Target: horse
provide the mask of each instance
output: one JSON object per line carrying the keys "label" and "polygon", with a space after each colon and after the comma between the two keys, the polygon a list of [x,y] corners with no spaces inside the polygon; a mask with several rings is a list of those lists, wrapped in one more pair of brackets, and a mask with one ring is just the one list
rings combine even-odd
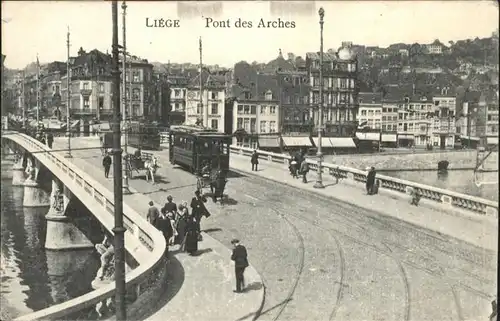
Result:
{"label": "horse", "polygon": [[149,181],[149,174],[151,177],[152,183],[155,184],[155,181],[154,176],[156,172],[159,167],[158,162],[158,158],[155,156],[153,156],[149,161],[149,159],[144,162],[144,168],[146,171],[146,181]]}
{"label": "horse", "polygon": [[227,179],[222,175],[222,171],[219,169],[213,171],[210,176],[210,188],[212,196],[214,203],[217,202],[217,198],[220,198],[221,204],[222,204],[224,188],[225,188],[225,184],[227,183]]}

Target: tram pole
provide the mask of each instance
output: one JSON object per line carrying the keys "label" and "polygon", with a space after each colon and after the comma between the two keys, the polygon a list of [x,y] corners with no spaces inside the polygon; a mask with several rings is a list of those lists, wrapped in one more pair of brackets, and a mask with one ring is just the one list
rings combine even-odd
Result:
{"label": "tram pole", "polygon": [[[122,100],[123,108],[122,115],[124,130],[125,131],[124,138],[124,151],[125,159],[124,163],[123,188],[123,194],[130,194],[129,185],[129,161],[130,161],[128,153],[128,115],[126,91],[126,57],[127,53],[126,48],[126,10],[127,6],[125,1],[123,1],[121,6],[122,10],[122,20],[123,42],[123,46],[122,50],[123,54],[122,67],[123,72],[122,77]],[[132,90],[131,86],[128,90]]]}
{"label": "tram pole", "polygon": [[112,2],[112,58],[113,64],[112,68],[113,82],[113,156],[114,203],[114,215],[115,227],[111,230],[114,232],[115,262],[115,284],[116,320],[121,321],[126,321],[126,306],[125,297],[126,293],[125,280],[125,259],[124,234],[126,230],[123,226],[123,220],[122,167],[121,132],[120,125],[121,121],[120,112],[120,81],[118,31],[118,4],[116,0]]}

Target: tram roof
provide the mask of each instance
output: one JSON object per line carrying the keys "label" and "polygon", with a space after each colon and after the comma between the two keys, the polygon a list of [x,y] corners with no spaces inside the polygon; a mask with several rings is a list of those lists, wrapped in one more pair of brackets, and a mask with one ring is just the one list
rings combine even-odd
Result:
{"label": "tram roof", "polygon": [[170,131],[186,133],[196,135],[218,136],[229,136],[225,134],[220,132],[215,129],[196,126],[184,125],[174,125],[170,127]]}

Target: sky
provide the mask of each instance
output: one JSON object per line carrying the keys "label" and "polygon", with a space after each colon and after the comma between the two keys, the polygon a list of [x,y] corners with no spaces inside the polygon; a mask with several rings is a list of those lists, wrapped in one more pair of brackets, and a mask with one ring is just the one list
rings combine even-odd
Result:
{"label": "sky", "polygon": [[[496,1],[468,1],[310,1],[288,2],[289,10],[271,10],[271,1],[173,2],[127,1],[127,51],[150,61],[182,63],[186,62],[199,63],[199,36],[203,38],[203,63],[229,67],[242,60],[249,61],[267,62],[277,57],[280,48],[285,55],[289,52],[304,56],[306,52],[319,51],[320,38],[318,8],[324,7],[324,49],[338,48],[343,41],[351,41],[355,44],[387,46],[393,43],[430,43],[437,38],[447,45],[448,41],[479,37],[489,37],[498,27],[499,11]],[[10,68],[22,68],[39,56],[40,62],[66,61],[66,46],[67,28],[70,28],[71,56],[75,55],[80,47],[87,51],[94,49],[111,52],[112,34],[111,2],[98,1],[2,1],[2,54],[6,54],[5,67]],[[281,20],[295,22],[295,28],[256,28],[261,18],[265,21]],[[146,22],[161,19],[179,19],[179,28],[147,27]],[[218,21],[229,20],[230,28],[205,26],[208,18]],[[238,19],[253,22],[253,28],[238,28],[234,25]],[[119,1],[119,42],[122,38],[122,9]]]}

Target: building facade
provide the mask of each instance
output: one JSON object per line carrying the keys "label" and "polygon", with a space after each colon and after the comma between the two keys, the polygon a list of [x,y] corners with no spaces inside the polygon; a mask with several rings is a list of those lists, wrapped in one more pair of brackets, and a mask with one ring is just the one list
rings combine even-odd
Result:
{"label": "building facade", "polygon": [[397,129],[398,137],[398,146],[403,147],[414,147],[412,146],[424,147],[431,143],[432,131],[432,123],[434,107],[432,97],[421,94],[414,94],[414,95],[404,97],[403,102],[398,110],[398,125]]}
{"label": "building facade", "polygon": [[[127,118],[132,120],[145,119],[156,120],[156,116],[158,115],[158,105],[154,103],[157,89],[155,85],[155,80],[153,77],[153,65],[149,63],[146,59],[141,59],[135,56],[129,56],[126,61],[126,71],[121,74],[125,76],[126,89],[125,90],[125,98],[127,105],[125,112]],[[124,66],[120,62],[120,67]]]}
{"label": "building facade", "polygon": [[366,121],[366,126],[373,129],[381,130],[382,126],[382,108],[383,108],[381,99],[382,97],[380,93],[359,93],[358,98],[359,103],[359,107],[357,116],[356,116],[360,124],[365,123]]}
{"label": "building facade", "polygon": [[182,75],[168,75],[169,90],[170,100],[170,115],[169,120],[170,124],[183,124],[186,120],[186,113],[187,89],[189,82],[189,77]]}
{"label": "building facade", "polygon": [[[188,125],[192,125],[201,124],[206,127],[216,129],[220,132],[224,132],[225,128],[226,115],[225,114],[225,81],[224,77],[216,76],[211,75],[208,71],[204,71],[201,73],[203,88],[202,86],[201,99],[200,98],[200,74],[191,80],[186,89],[185,123]],[[230,114],[229,116],[230,120],[232,118]]]}
{"label": "building facade", "polygon": [[276,78],[279,86],[278,99],[280,106],[280,124],[279,131],[285,135],[299,135],[310,134],[314,128],[314,123],[311,116],[311,106],[309,102],[309,96],[310,88],[308,75],[306,71],[291,70],[293,71],[276,71]]}
{"label": "building facade", "polygon": [[311,115],[317,129],[318,123],[318,107],[320,102],[319,89],[321,85],[323,88],[323,117],[324,131],[326,136],[353,136],[356,130],[357,124],[359,84],[358,83],[358,67],[357,56],[351,48],[351,42],[344,42],[342,47],[337,53],[329,52],[323,54],[323,84],[320,84],[319,72],[320,64],[320,57],[319,53],[307,53],[306,58],[306,65],[309,75],[311,88],[309,98],[311,109]]}
{"label": "building facade", "polygon": [[441,92],[433,97],[434,111],[433,109],[432,141],[432,146],[443,149],[447,147],[453,147],[455,143],[456,115],[456,104],[457,102],[455,93],[450,88],[446,87],[441,89]]}

